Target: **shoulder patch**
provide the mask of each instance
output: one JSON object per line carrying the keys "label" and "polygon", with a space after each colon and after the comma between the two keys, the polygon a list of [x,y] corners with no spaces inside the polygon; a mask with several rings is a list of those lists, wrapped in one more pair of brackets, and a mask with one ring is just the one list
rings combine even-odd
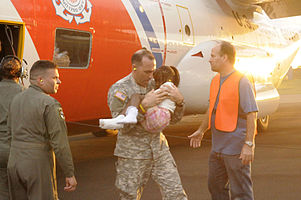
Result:
{"label": "shoulder patch", "polygon": [[60,108],[58,109],[59,115],[63,120],[65,120],[65,118],[62,108]]}
{"label": "shoulder patch", "polygon": [[125,94],[119,91],[116,91],[114,95],[114,97],[115,97],[121,100],[121,101],[125,101],[125,100],[127,97]]}

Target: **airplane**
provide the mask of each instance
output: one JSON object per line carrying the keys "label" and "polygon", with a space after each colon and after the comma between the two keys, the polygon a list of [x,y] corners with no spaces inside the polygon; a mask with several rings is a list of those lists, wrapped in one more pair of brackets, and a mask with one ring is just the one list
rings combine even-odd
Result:
{"label": "airplane", "polygon": [[[91,131],[96,135],[101,130],[96,126],[98,118],[110,118],[110,112],[107,103],[107,93],[110,86],[115,82],[130,73],[132,68],[130,62],[131,54],[144,46],[153,53],[156,59],[157,67],[164,65],[172,65],[177,67],[180,73],[181,81],[179,88],[184,96],[186,104],[185,114],[202,114],[208,109],[209,89],[211,79],[216,74],[211,71],[209,61],[211,50],[218,40],[225,40],[234,44],[237,51],[236,69],[244,73],[251,78],[256,90],[256,99],[259,107],[258,120],[259,129],[266,130],[269,123],[269,116],[276,111],[279,104],[279,95],[276,89],[281,83],[300,48],[301,28],[294,26],[294,16],[300,15],[301,2],[297,0],[193,0],[186,1],[174,0],[0,0],[0,39],[2,43],[2,55],[14,54],[28,63],[27,72],[34,62],[40,59],[52,60],[59,65],[60,78],[62,82],[58,93],[53,95],[61,104],[64,110],[70,134]],[[29,86],[28,76],[24,76],[24,85]],[[286,19],[279,24],[278,18]],[[287,19],[288,23],[283,23]]]}

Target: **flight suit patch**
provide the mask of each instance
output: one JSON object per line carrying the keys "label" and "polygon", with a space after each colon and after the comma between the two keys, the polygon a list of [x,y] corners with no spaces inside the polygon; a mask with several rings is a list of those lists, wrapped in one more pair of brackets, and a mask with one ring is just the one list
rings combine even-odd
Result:
{"label": "flight suit patch", "polygon": [[115,95],[113,96],[115,97],[121,100],[121,101],[125,101],[125,100],[127,97],[125,94],[119,91],[116,91]]}
{"label": "flight suit patch", "polygon": [[59,115],[63,120],[65,120],[65,118],[62,108],[60,108],[58,109]]}

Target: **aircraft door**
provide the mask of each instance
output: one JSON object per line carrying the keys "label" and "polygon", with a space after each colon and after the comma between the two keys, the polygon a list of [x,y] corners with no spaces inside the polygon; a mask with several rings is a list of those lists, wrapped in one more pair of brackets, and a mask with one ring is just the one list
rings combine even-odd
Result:
{"label": "aircraft door", "polygon": [[24,85],[23,78],[27,79],[28,77],[28,72],[26,67],[23,67],[27,65],[27,64],[25,60],[23,60],[24,43],[25,33],[25,24],[21,22],[6,22],[8,21],[2,22],[0,20],[0,60],[1,62],[2,58],[8,55],[13,55],[18,57],[22,62],[22,71],[21,80]]}
{"label": "aircraft door", "polygon": [[190,13],[187,7],[182,6],[178,5],[176,6],[178,12],[181,25],[181,27],[180,31],[182,36],[182,40],[184,44],[194,45],[195,44],[194,31],[193,24],[191,18]]}
{"label": "aircraft door", "polygon": [[4,56],[9,55],[14,55],[22,59],[24,46],[24,23],[16,22],[3,22],[3,24],[0,20],[0,39],[1,43],[0,54],[0,61]]}

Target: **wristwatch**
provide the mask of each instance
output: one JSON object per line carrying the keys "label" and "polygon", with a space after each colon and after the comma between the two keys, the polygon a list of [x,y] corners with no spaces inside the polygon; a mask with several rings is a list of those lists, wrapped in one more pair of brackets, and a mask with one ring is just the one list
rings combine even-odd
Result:
{"label": "wristwatch", "polygon": [[253,147],[254,145],[252,141],[245,141],[245,144],[249,146],[249,147]]}

